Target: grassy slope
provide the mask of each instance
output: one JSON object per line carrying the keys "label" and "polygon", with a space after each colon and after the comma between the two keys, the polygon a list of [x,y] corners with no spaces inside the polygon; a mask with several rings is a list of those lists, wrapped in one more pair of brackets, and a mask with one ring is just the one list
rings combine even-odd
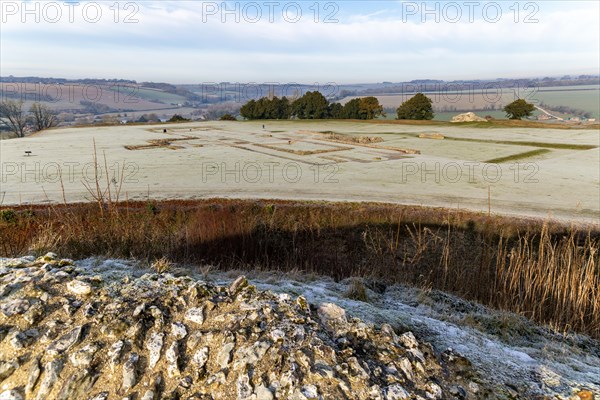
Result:
{"label": "grassy slope", "polygon": [[368,203],[336,203],[277,201],[206,200],[150,203],[92,204],[80,204],[65,206],[41,206],[0,211],[0,251],[3,256],[23,255],[29,251],[40,254],[51,250],[74,259],[100,255],[124,258],[132,257],[149,260],[165,257],[176,262],[218,266],[223,269],[237,268],[311,272],[339,279],[352,276],[361,276],[385,282],[401,282],[419,287],[439,289],[501,309],[518,312],[538,322],[550,324],[562,330],[576,330],[600,338],[600,277],[599,266],[600,231],[598,227],[574,228],[537,220],[519,219],[452,210]]}

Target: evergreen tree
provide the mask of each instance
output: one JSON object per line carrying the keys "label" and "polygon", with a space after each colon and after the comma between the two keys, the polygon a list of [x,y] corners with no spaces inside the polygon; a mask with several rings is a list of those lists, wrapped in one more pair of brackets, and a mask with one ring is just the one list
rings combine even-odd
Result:
{"label": "evergreen tree", "polygon": [[535,110],[535,106],[531,103],[527,103],[524,99],[519,99],[503,107],[506,114],[509,119],[516,119],[520,120],[524,117],[528,117],[532,115],[533,111]]}
{"label": "evergreen tree", "polygon": [[303,96],[296,100],[292,105],[292,115],[301,119],[323,119],[328,117],[329,111],[329,104],[326,98],[318,91],[311,92],[309,91]]}
{"label": "evergreen tree", "polygon": [[360,100],[358,97],[347,102],[344,106],[342,114],[344,119],[360,119]]}
{"label": "evergreen tree", "polygon": [[434,116],[431,99],[430,99],[421,93],[418,93],[410,99],[401,104],[397,110],[397,119],[402,120],[430,120],[434,118]]}

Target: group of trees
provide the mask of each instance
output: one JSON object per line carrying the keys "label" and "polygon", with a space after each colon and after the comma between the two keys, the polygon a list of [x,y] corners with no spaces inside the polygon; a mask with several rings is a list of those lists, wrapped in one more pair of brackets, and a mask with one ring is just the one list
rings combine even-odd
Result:
{"label": "group of trees", "polygon": [[301,97],[291,102],[286,96],[279,98],[275,96],[268,97],[264,97],[258,100],[251,100],[242,106],[240,110],[240,115],[245,118],[253,120],[260,119],[287,119],[291,118],[306,119],[373,119],[383,114],[383,108],[375,97],[358,98],[350,101],[343,106],[339,103],[331,103],[318,91],[309,91]]}
{"label": "group of trees", "polygon": [[[385,115],[383,107],[379,102],[377,98],[372,96],[352,99],[344,105],[336,102],[330,103],[319,91],[309,92],[292,102],[285,97],[265,97],[258,100],[251,100],[241,107],[240,114],[247,119],[287,119],[291,118],[306,119],[350,119],[369,120]],[[397,109],[398,119],[411,119],[424,120],[433,119],[432,101],[423,94],[419,93],[412,98],[405,102]]]}
{"label": "group of trees", "polygon": [[260,119],[288,119],[291,115],[291,104],[287,97],[279,98],[275,96],[271,98],[264,97],[257,100],[251,100],[242,106],[240,110],[240,115],[245,118],[253,120]]}
{"label": "group of trees", "polygon": [[[262,98],[258,100],[251,100],[241,107],[240,114],[247,119],[287,119],[291,118],[308,119],[353,119],[368,120],[386,115],[377,98],[372,96],[352,99],[344,105],[336,102],[331,104],[319,91],[309,92],[292,102],[285,97],[279,98],[275,96]],[[419,92],[411,98],[401,104],[396,111],[398,120],[432,120],[434,116],[432,99]],[[521,98],[503,107],[509,119],[520,119],[531,115],[536,107]]]}
{"label": "group of trees", "polygon": [[58,119],[55,112],[45,105],[40,103],[34,103],[30,108],[28,112],[23,109],[24,101],[7,100],[0,102],[0,124],[5,126],[18,137],[24,137],[27,131],[39,131],[53,127],[58,124]]}

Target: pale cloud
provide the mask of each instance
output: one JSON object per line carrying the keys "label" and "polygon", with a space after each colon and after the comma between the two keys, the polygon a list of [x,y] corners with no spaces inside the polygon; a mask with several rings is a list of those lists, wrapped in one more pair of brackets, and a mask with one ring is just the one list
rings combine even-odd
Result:
{"label": "pale cloud", "polygon": [[[599,72],[599,6],[597,2],[576,3],[562,6],[540,4],[537,23],[515,23],[509,13],[494,24],[479,18],[472,23],[465,20],[455,23],[403,19],[401,11],[389,7],[400,3],[382,2],[382,8],[356,14],[340,8],[338,24],[315,23],[311,11],[306,8],[300,21],[290,24],[278,13],[274,23],[270,23],[266,14],[257,23],[235,22],[232,14],[224,15],[230,22],[222,23],[219,13],[207,17],[197,2],[164,2],[142,2],[136,16],[138,23],[123,23],[126,11],[120,10],[118,23],[114,23],[114,10],[108,9],[113,2],[101,3],[103,17],[94,25],[78,17],[71,23],[65,20],[55,24],[44,22],[23,23],[17,18],[8,19],[2,26],[0,67],[2,75],[31,75],[121,77],[139,80],[159,80],[175,82],[228,81],[303,81],[328,80],[355,82],[425,78],[484,78],[506,76]],[[228,2],[229,10],[234,9],[236,3]]]}

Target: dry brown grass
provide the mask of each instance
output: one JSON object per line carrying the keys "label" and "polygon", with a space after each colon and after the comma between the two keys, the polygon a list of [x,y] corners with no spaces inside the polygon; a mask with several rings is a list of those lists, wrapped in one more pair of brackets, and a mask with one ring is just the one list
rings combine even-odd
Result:
{"label": "dry brown grass", "polygon": [[167,273],[173,271],[175,265],[168,258],[164,256],[154,261],[151,265],[151,267],[156,273],[161,274]]}
{"label": "dry brown grass", "polygon": [[445,136],[439,133],[422,133],[418,135],[419,138],[423,138],[432,139],[441,140],[445,139]]}
{"label": "dry brown grass", "polygon": [[439,209],[382,204],[223,200],[120,203],[112,201],[108,207],[108,192],[103,203],[94,203],[14,208],[14,218],[0,220],[0,254],[7,256],[22,255],[33,249],[39,252],[50,248],[63,256],[77,259],[94,255],[142,259],[151,263],[162,258],[179,264],[212,265],[221,269],[288,271],[332,276],[337,279],[360,277],[442,290],[501,309],[516,312],[562,331],[578,331],[600,338],[600,230],[596,227],[577,228],[551,223]]}
{"label": "dry brown grass", "polygon": [[346,297],[350,299],[365,302],[369,302],[369,300],[365,285],[363,283],[359,278],[353,278],[350,283],[348,288],[345,294]]}
{"label": "dry brown grass", "polygon": [[580,236],[574,229],[554,241],[549,233],[547,227],[543,227],[542,231],[535,237],[527,235],[518,238],[515,244],[510,246],[500,242],[496,262],[496,277],[494,291],[504,295],[488,299],[495,306],[516,312],[536,320],[553,325],[559,329],[587,330],[598,336],[600,332],[600,268],[598,254],[600,241],[589,236]]}

